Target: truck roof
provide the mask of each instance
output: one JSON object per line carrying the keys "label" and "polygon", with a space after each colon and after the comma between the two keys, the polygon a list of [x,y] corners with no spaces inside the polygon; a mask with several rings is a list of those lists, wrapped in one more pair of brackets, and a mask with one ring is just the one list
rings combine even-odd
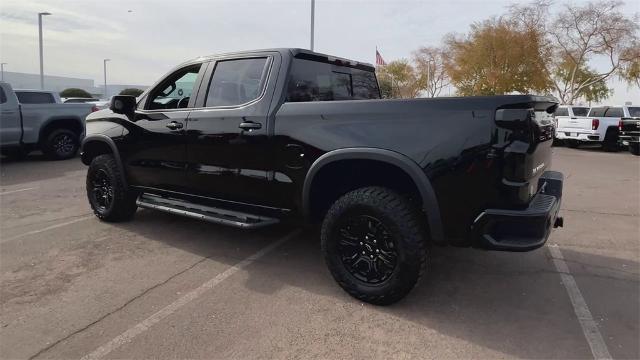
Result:
{"label": "truck roof", "polygon": [[337,60],[348,63],[354,67],[360,67],[373,72],[375,68],[372,64],[364,62],[352,60],[336,56],[321,53],[299,48],[268,48],[266,49],[262,49],[223,53],[204,56],[191,60],[194,61],[198,61],[212,59],[219,57],[237,55],[244,55],[253,53],[272,52],[278,52],[285,56],[308,58],[315,58],[313,57],[324,59],[332,62]]}

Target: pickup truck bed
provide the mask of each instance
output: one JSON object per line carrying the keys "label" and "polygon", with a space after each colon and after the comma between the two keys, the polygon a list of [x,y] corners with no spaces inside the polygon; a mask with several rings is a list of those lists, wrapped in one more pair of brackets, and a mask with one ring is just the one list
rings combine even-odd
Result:
{"label": "pickup truck bed", "polygon": [[114,96],[109,110],[94,113],[87,117],[87,135],[82,147],[82,161],[90,167],[87,174],[88,198],[96,216],[106,221],[129,220],[139,206],[243,228],[258,228],[287,219],[322,223],[321,242],[327,264],[339,284],[354,297],[381,305],[399,300],[413,288],[425,263],[427,242],[525,252],[542,246],[555,226],[562,224],[559,212],[563,182],[562,174],[548,170],[551,164],[551,148],[555,127],[552,115],[558,103],[554,99],[529,95],[513,96],[395,100],[381,100],[372,65],[298,49],[273,49],[200,58],[180,65],[139,97]]}

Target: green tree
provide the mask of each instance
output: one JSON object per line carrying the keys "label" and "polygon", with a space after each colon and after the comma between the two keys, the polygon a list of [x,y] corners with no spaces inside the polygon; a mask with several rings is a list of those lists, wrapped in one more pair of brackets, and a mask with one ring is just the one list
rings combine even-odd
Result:
{"label": "green tree", "polygon": [[453,84],[462,96],[483,95],[495,95],[513,93],[545,92],[552,87],[545,73],[545,60],[540,50],[542,40],[540,32],[521,29],[515,21],[506,17],[492,19],[472,25],[470,34],[463,37],[450,35],[444,40],[447,47],[447,56],[445,64],[445,69]]}
{"label": "green tree", "polygon": [[[574,63],[572,58],[566,56],[565,60],[557,64],[553,76],[555,83],[559,88],[562,93],[566,93],[568,88],[571,86],[571,80],[581,83],[596,77],[598,73],[594,70],[589,68],[585,65],[578,67]],[[603,79],[599,79],[599,81],[591,82],[586,86],[581,89],[580,96],[589,102],[599,102],[606,99],[611,95],[611,91],[608,87],[606,81]]]}
{"label": "green tree", "polygon": [[378,78],[381,85],[381,91],[384,95],[387,90],[389,94],[388,97],[395,98],[416,98],[420,92],[422,86],[420,82],[420,78],[415,69],[407,59],[394,60],[378,69]]}
{"label": "green tree", "polygon": [[60,97],[69,98],[73,97],[86,98],[92,98],[92,95],[88,92],[82,89],[78,88],[69,88],[65,89],[59,93]]}
{"label": "green tree", "polygon": [[140,89],[134,88],[126,88],[119,93],[119,95],[128,95],[137,97],[141,95],[144,91]]}

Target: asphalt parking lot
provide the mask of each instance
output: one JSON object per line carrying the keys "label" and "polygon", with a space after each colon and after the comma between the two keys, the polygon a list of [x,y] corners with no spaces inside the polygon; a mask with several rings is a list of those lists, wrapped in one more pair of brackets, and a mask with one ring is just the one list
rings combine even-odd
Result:
{"label": "asphalt parking lot", "polygon": [[[44,358],[336,358],[593,358],[594,351],[604,351],[617,359],[640,359],[640,159],[626,152],[606,153],[596,149],[555,148],[553,168],[566,174],[563,208],[565,227],[554,231],[546,247],[527,253],[506,253],[454,248],[433,248],[427,276],[405,300],[387,308],[364,304],[348,296],[333,281],[321,258],[317,233],[283,226],[261,231],[242,231],[141,209],[133,222],[114,224],[101,223],[91,215],[84,191],[85,166],[78,160],[47,162],[35,154],[25,161],[1,164],[0,214],[0,357],[5,359]],[[588,331],[591,318],[596,326]]]}

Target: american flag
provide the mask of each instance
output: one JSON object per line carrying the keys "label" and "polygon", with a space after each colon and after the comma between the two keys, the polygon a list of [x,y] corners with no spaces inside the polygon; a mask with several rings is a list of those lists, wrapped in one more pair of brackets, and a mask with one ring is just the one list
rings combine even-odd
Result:
{"label": "american flag", "polygon": [[376,65],[378,66],[382,66],[386,65],[386,63],[377,49],[376,50]]}

